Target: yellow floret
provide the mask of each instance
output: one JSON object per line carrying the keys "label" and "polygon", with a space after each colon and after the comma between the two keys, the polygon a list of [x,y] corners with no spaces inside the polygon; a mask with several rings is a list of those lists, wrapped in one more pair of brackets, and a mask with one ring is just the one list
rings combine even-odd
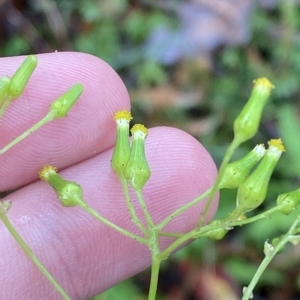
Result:
{"label": "yellow floret", "polygon": [[114,119],[117,121],[124,120],[128,122],[130,122],[131,119],[132,121],[132,117],[130,112],[126,110],[120,110],[115,113]]}
{"label": "yellow floret", "polygon": [[132,127],[131,132],[133,135],[136,134],[140,133],[142,136],[146,137],[148,133],[148,130],[144,125],[140,124],[136,124]]}
{"label": "yellow floret", "polygon": [[285,150],[284,146],[281,139],[271,139],[268,143],[269,147],[270,146],[276,147],[279,151],[284,152]]}
{"label": "yellow floret", "polygon": [[42,170],[39,173],[40,179],[46,181],[47,181],[48,178],[50,174],[57,173],[57,168],[53,166],[49,165],[45,165],[47,166],[44,166]]}
{"label": "yellow floret", "polygon": [[275,87],[267,78],[263,77],[261,78],[259,78],[255,80],[253,80],[254,85],[256,86],[260,85],[268,90],[274,89]]}

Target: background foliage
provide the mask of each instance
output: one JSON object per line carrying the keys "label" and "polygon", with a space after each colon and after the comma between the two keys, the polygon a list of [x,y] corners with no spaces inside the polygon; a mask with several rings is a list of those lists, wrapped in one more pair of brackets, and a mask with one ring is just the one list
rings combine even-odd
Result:
{"label": "background foliage", "polygon": [[[0,0],[0,56],[9,56],[67,50],[87,52],[102,58],[114,67],[121,76],[130,92],[135,120],[148,126],[167,125],[177,127],[187,131],[201,141],[219,164],[232,135],[232,122],[250,94],[253,78],[267,76],[276,86],[266,110],[259,132],[254,139],[241,146],[235,157],[245,154],[257,143],[265,143],[271,138],[281,137],[287,150],[275,172],[268,196],[263,208],[272,206],[279,192],[285,192],[299,187],[300,171],[299,155],[300,143],[299,105],[300,83],[300,1],[263,0],[259,1],[243,0],[238,1],[226,0],[153,1],[105,0],[59,0],[14,1]],[[271,219],[236,230],[216,244],[209,240],[199,240],[177,253],[162,270],[160,289],[161,299],[202,299],[206,300],[239,299],[241,287],[249,282],[263,257],[263,244],[267,237],[271,239],[285,232],[292,222],[291,218],[276,216]],[[291,247],[277,257],[261,280],[255,299],[300,299],[299,247]],[[133,299],[144,299],[150,273],[146,272],[137,278],[124,282],[100,296],[96,299],[119,299],[126,294]],[[226,216],[234,206],[235,193],[231,191],[223,191],[218,216]]]}

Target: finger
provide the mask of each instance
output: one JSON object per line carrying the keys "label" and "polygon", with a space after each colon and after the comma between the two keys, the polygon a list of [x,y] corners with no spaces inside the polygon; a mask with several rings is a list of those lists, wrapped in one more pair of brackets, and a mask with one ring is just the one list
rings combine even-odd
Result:
{"label": "finger", "polygon": [[[53,275],[71,296],[72,299],[86,299],[108,288],[114,284],[141,271],[150,265],[150,254],[148,248],[102,224],[95,220],[77,207],[71,208],[61,207],[52,189],[44,182],[36,182],[10,195],[12,207],[8,214],[9,218],[25,240]],[[215,165],[207,152],[197,141],[187,134],[176,129],[163,127],[150,130],[146,148],[147,155],[152,174],[144,189],[144,194],[147,206],[156,224],[173,211],[202,193],[211,186],[216,175]],[[99,155],[61,172],[64,178],[75,181],[82,185],[85,198],[89,205],[113,222],[133,232],[138,233],[128,214],[119,181],[110,166],[111,149]],[[7,299],[27,299],[52,299],[61,299],[58,295],[30,261],[25,256],[9,235],[5,228],[1,225],[0,238],[4,255],[0,255],[1,280],[0,299]],[[203,201],[172,221],[165,229],[174,232],[186,232],[194,227],[204,206]],[[216,198],[208,214],[212,218],[217,206]],[[171,240],[167,238],[161,240],[161,245],[164,249]],[[138,208],[137,201],[133,201]]]}
{"label": "finger", "polygon": [[[24,185],[37,179],[38,170],[45,164],[54,164],[59,168],[63,168],[93,156],[112,146],[115,138],[115,125],[112,117],[117,110],[130,108],[130,104],[128,94],[124,85],[119,77],[110,66],[98,58],[87,54],[67,52],[38,55],[38,66],[31,78],[23,94],[20,98],[12,102],[8,110],[0,121],[0,149],[45,116],[48,112],[50,103],[62,95],[74,84],[80,82],[84,87],[84,92],[67,117],[50,122],[28,137],[0,157],[0,191],[11,189]],[[12,58],[1,58],[0,71],[0,76],[5,75],[11,76],[25,58],[19,57]]]}

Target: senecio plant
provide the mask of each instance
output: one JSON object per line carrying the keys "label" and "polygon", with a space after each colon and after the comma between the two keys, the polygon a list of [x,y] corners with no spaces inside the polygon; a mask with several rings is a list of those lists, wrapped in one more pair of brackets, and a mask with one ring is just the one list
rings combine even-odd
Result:
{"label": "senecio plant", "polygon": [[[220,240],[233,228],[267,218],[276,213],[288,215],[296,209],[300,202],[300,189],[279,195],[273,208],[248,218],[247,213],[254,210],[262,204],[266,196],[271,175],[281,155],[285,150],[281,139],[271,139],[266,150],[263,144],[256,145],[245,157],[232,162],[231,157],[240,144],[252,138],[257,131],[261,118],[263,109],[274,87],[267,78],[260,78],[254,81],[254,85],[250,98],[240,113],[236,118],[233,125],[234,137],[226,153],[219,169],[218,175],[213,186],[196,198],[188,202],[158,223],[154,222],[148,209],[143,194],[143,188],[152,174],[145,155],[145,143],[148,132],[146,127],[140,124],[134,125],[131,130],[132,136],[132,142],[129,137],[130,122],[132,118],[129,111],[117,111],[114,117],[117,129],[115,146],[111,162],[111,166],[119,179],[123,189],[124,197],[131,220],[139,229],[139,234],[133,233],[115,224],[90,207],[84,198],[84,194],[80,185],[62,178],[54,166],[44,166],[40,172],[40,178],[50,184],[62,205],[68,207],[78,206],[99,221],[131,239],[146,246],[151,253],[152,264],[150,285],[148,299],[153,300],[156,296],[160,265],[162,261],[167,259],[178,247],[191,240],[203,237]],[[37,64],[37,58],[29,55],[14,75],[10,78],[6,76],[0,78],[0,117],[12,101],[20,96]],[[286,234],[273,240],[271,243],[265,241],[264,250],[265,257],[248,287],[244,287],[242,300],[250,299],[254,288],[260,277],[276,253],[288,243],[297,244],[300,240],[299,214]],[[50,109],[44,118],[31,128],[0,150],[0,154],[4,153],[27,136],[32,133],[44,124],[54,119],[65,117],[83,91],[82,84],[75,84],[71,89],[50,105]],[[28,256],[65,300],[71,298],[51,275],[18,234],[8,219],[7,214],[12,205],[9,200],[2,199],[0,206],[0,218],[13,237]],[[228,215],[221,219],[205,222],[207,213],[218,190],[225,189],[237,189],[236,208]],[[206,204],[194,229],[186,233],[166,232],[163,230],[169,222],[188,209],[205,200]],[[137,214],[130,191],[132,188],[144,215],[141,219]],[[173,242],[165,249],[160,248],[159,241],[162,236],[174,237]]]}

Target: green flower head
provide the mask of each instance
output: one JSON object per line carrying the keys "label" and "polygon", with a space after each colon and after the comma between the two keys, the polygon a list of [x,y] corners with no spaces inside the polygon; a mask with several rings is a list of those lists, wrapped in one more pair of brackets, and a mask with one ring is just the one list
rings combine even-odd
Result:
{"label": "green flower head", "polygon": [[127,179],[136,190],[141,190],[144,186],[150,177],[151,173],[148,163],[146,159],[145,150],[145,140],[147,136],[148,132],[147,128],[143,125],[139,124],[135,124],[131,130],[133,137],[132,146],[130,156],[125,169],[125,175]]}
{"label": "green flower head", "polygon": [[254,87],[252,91],[251,95],[248,101],[234,122],[234,138],[239,144],[248,140],[254,136],[257,131],[260,122],[263,109],[270,95],[271,91],[274,87],[271,83],[267,78],[260,78],[254,81]]}
{"label": "green flower head", "polygon": [[129,124],[132,118],[130,112],[125,110],[121,110],[116,113],[114,118],[116,122],[117,126],[117,130],[116,141],[111,162],[112,167],[120,179],[126,179],[124,174],[126,165],[130,155],[130,151],[129,130]]}

